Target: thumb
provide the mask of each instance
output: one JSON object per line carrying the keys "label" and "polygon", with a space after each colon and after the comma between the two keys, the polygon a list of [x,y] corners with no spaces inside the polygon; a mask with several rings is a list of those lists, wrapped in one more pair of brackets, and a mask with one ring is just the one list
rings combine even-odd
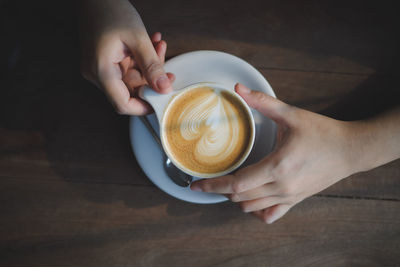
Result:
{"label": "thumb", "polygon": [[146,80],[151,87],[157,91],[161,93],[167,93],[172,91],[172,85],[170,80],[163,68],[163,64],[156,52],[152,43],[146,33],[147,38],[141,39],[141,43],[137,45],[134,49],[131,49],[136,61],[137,61],[142,72]]}
{"label": "thumb", "polygon": [[257,110],[265,116],[270,118],[275,121],[280,121],[286,118],[285,113],[289,109],[289,105],[267,94],[258,91],[254,91],[243,85],[238,82],[235,86],[235,90],[246,102],[249,106]]}

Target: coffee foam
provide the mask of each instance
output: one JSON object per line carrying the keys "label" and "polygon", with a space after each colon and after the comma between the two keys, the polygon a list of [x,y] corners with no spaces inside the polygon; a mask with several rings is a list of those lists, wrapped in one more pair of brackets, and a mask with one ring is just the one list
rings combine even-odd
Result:
{"label": "coffee foam", "polygon": [[243,104],[228,92],[216,90],[210,87],[200,87],[191,90],[179,96],[165,115],[165,133],[168,150],[179,163],[186,168],[199,173],[214,173],[224,171],[234,165],[245,153],[250,141],[251,129],[249,117]]}

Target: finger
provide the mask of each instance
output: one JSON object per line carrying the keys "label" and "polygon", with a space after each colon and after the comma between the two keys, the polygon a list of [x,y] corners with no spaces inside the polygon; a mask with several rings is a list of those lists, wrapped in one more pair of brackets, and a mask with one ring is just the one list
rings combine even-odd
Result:
{"label": "finger", "polygon": [[251,213],[251,214],[258,218],[262,220],[263,219],[262,216],[262,210],[258,210]]}
{"label": "finger", "polygon": [[281,197],[277,197],[274,196],[270,197],[260,198],[258,199],[241,202],[240,205],[242,210],[247,213],[268,208],[277,204],[281,203],[282,199]]}
{"label": "finger", "polygon": [[283,102],[267,94],[258,91],[254,91],[239,83],[235,84],[235,90],[246,102],[249,106],[259,111],[259,112],[275,121],[280,121],[285,119],[285,115],[290,106]]}
{"label": "finger", "polygon": [[278,195],[278,188],[276,184],[277,183],[268,183],[251,190],[245,191],[240,193],[232,194],[229,197],[232,202],[239,202],[257,199],[265,197],[269,197],[271,196]]}
{"label": "finger", "polygon": [[170,79],[171,83],[173,83],[176,79],[175,75],[172,73],[167,73],[168,78]]}
{"label": "finger", "polygon": [[164,63],[165,59],[166,50],[167,48],[167,44],[166,42],[162,40],[162,36],[160,32],[157,32],[152,35],[151,40],[155,49],[157,54],[162,62]]}
{"label": "finger", "polygon": [[[127,70],[122,79],[131,93],[132,94],[136,88],[143,85],[144,84],[146,84],[146,82],[139,70],[134,68],[132,68]],[[175,80],[175,75],[171,73],[167,73],[167,75],[171,82],[172,84]]]}
{"label": "finger", "polygon": [[228,194],[245,192],[245,191],[253,189],[262,185],[273,181],[273,178],[269,174],[268,168],[269,164],[265,164],[268,157],[267,158],[255,164],[242,169],[238,171],[233,174],[220,177],[219,178],[205,179],[194,182],[191,186],[191,189],[195,191],[201,191],[213,193]]}
{"label": "finger", "polygon": [[129,69],[125,75],[123,76],[123,80],[127,86],[131,93],[132,91],[133,93],[134,88],[141,86],[146,83],[141,73],[136,69],[132,68],[133,69]]}
{"label": "finger", "polygon": [[163,63],[158,56],[149,38],[144,38],[138,46],[138,44],[128,43],[141,70],[148,84],[154,89],[160,93],[167,93],[172,91],[172,85],[165,72],[163,68]]}
{"label": "finger", "polygon": [[161,41],[162,39],[162,34],[159,32],[155,32],[151,37],[151,38],[152,43],[157,43]]}
{"label": "finger", "polygon": [[128,57],[130,58],[129,65],[128,69],[129,68],[133,68],[135,66],[135,62],[132,56]]}
{"label": "finger", "polygon": [[[128,70],[132,69],[135,65],[135,63],[132,57],[131,56],[127,56],[129,57],[126,57],[122,60],[119,63],[119,64],[121,71],[122,76],[124,76],[128,71]],[[143,79],[144,81],[144,78]]]}
{"label": "finger", "polygon": [[100,73],[100,82],[106,94],[118,113],[126,115],[141,115],[149,113],[151,109],[147,103],[140,99],[132,98],[130,97],[130,93],[124,82],[122,81],[119,66],[114,66],[109,68],[102,73]]}
{"label": "finger", "polygon": [[124,82],[121,80],[113,80],[111,81],[106,81],[103,85],[106,89],[105,91],[112,104],[116,110],[118,114],[125,115],[143,115],[147,114],[151,112],[151,108],[148,103],[147,103],[141,99],[137,98],[131,98],[130,93]]}
{"label": "finger", "polygon": [[268,210],[268,207],[267,209],[254,211],[250,213],[253,215],[265,223],[266,223],[265,218],[264,220],[265,215],[264,217],[264,211]]}
{"label": "finger", "polygon": [[131,57],[126,57],[120,62],[119,63],[119,64],[121,71],[123,77],[128,71],[131,66],[132,62]]}
{"label": "finger", "polygon": [[166,42],[162,40],[163,41],[161,41],[155,46],[156,52],[161,62],[164,63],[165,61],[165,57],[167,48],[167,44]]}
{"label": "finger", "polygon": [[288,204],[278,204],[267,209],[260,211],[257,212],[257,217],[258,217],[265,222],[269,224],[273,223],[274,222],[279,219],[289,211],[292,206]]}

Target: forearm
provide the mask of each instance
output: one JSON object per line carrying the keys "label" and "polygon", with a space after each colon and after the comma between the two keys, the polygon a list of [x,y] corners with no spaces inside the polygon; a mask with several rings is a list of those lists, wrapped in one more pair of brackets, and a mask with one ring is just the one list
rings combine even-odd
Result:
{"label": "forearm", "polygon": [[379,166],[394,160],[400,158],[400,106],[367,120],[353,122],[349,122],[352,133],[352,139],[351,143],[352,147],[355,151],[353,155],[354,164],[355,168],[355,172],[368,170]]}

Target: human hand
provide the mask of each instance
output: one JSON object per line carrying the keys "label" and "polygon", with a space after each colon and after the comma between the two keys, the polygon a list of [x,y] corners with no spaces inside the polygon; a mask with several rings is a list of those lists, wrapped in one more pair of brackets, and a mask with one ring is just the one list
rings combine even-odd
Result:
{"label": "human hand", "polygon": [[161,40],[161,33],[155,33],[150,39],[139,15],[132,5],[126,0],[86,0],[81,13],[82,60],[81,71],[84,77],[103,90],[114,107],[119,114],[134,115],[141,115],[149,113],[152,109],[148,103],[138,97],[137,89],[144,84],[148,84],[159,93],[169,93],[172,89],[171,85],[175,78],[173,74],[164,72],[163,67],[167,45],[165,41]]}
{"label": "human hand", "polygon": [[304,199],[324,189],[355,172],[354,166],[351,166],[354,148],[349,123],[335,120],[324,116],[288,105],[272,97],[260,92],[252,91],[243,85],[237,84],[234,89],[251,107],[256,109],[261,113],[275,121],[278,127],[277,142],[273,152],[257,163],[239,170],[232,174],[217,178],[200,180],[192,183],[191,190],[224,194],[234,202],[238,202],[244,212],[251,212],[267,223],[272,223],[281,217],[292,207]]}

